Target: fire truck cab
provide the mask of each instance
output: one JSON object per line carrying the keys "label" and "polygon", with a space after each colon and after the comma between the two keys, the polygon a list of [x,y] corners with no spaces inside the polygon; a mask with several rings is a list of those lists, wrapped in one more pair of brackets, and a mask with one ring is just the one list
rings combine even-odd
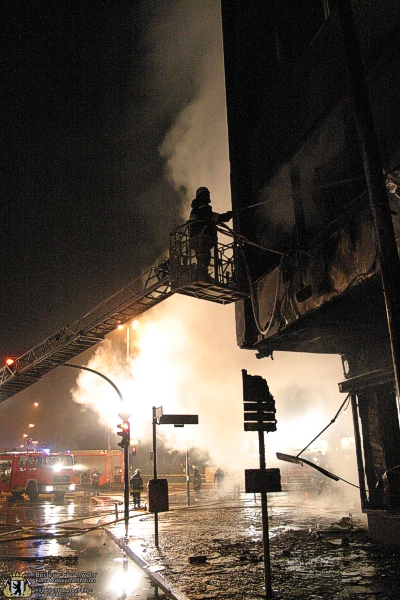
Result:
{"label": "fire truck cab", "polygon": [[66,492],[71,492],[75,491],[74,476],[74,456],[68,453],[22,452],[8,452],[0,454],[0,492],[9,493],[15,496],[26,494],[30,500],[36,500],[39,494],[53,495],[57,498],[63,498]]}

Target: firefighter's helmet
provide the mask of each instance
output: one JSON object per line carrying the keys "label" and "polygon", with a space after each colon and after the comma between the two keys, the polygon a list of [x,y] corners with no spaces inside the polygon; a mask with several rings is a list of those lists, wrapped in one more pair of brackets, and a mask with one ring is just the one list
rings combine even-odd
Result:
{"label": "firefighter's helmet", "polygon": [[208,188],[203,186],[204,187],[199,187],[196,191],[196,198],[205,198],[207,197],[210,202],[210,192]]}

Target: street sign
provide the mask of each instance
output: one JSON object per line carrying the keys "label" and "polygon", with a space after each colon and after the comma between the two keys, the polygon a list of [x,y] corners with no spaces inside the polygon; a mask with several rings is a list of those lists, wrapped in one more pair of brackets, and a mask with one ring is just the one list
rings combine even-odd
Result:
{"label": "street sign", "polygon": [[161,512],[165,512],[169,510],[168,483],[168,479],[150,479],[148,483],[148,494],[149,512],[156,513]]}
{"label": "street sign", "polygon": [[[275,405],[275,401],[273,400],[263,400],[262,404],[263,410],[265,410],[271,412],[276,412]],[[259,406],[259,402],[243,402],[243,407],[245,411],[257,411]]]}
{"label": "street sign", "polygon": [[[262,421],[275,421],[275,413],[273,412],[266,412],[262,410],[259,412],[244,412],[244,421],[257,421],[260,416]],[[245,409],[246,411],[246,407],[245,405]]]}
{"label": "street sign", "polygon": [[172,424],[175,426],[182,426],[190,424],[198,424],[198,415],[163,415],[158,419],[158,424],[164,425],[168,424]]}
{"label": "street sign", "polygon": [[163,410],[162,406],[155,408],[155,418],[158,419],[163,415]]}
{"label": "street sign", "polygon": [[245,493],[258,493],[281,492],[282,490],[281,486],[280,469],[278,468],[272,468],[268,469],[245,469]]}
{"label": "street sign", "polygon": [[248,375],[246,370],[242,369],[243,383],[243,388],[244,428],[245,431],[250,431],[271,432],[276,431],[276,417],[275,400],[270,392],[266,380],[259,376],[254,376]]}
{"label": "street sign", "polygon": [[276,423],[277,422],[271,423],[263,423],[259,424],[258,422],[245,422],[244,425],[244,431],[248,432],[251,431],[258,431],[273,432],[277,430]]}

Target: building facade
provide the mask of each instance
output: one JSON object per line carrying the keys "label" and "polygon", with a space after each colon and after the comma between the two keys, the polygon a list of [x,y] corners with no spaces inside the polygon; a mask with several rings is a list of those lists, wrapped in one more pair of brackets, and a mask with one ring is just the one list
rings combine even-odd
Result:
{"label": "building facade", "polygon": [[370,534],[400,543],[400,520],[394,519],[400,507],[400,435],[396,387],[400,349],[397,339],[400,331],[399,293],[400,271],[398,253],[400,238],[400,136],[398,92],[400,81],[400,5],[397,1],[367,0],[272,0],[266,3],[222,0],[222,16],[234,227],[241,235],[238,271],[242,286],[248,288],[249,297],[235,303],[238,346],[256,351],[261,358],[280,350],[284,351],[340,354],[345,372],[339,389],[351,396],[355,429],[362,509],[368,513]]}

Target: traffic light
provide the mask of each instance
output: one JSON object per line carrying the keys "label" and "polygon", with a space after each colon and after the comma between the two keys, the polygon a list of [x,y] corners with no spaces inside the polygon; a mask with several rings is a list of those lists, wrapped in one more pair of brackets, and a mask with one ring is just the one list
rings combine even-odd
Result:
{"label": "traffic light", "polygon": [[122,436],[121,440],[118,444],[119,447],[125,448],[129,446],[130,440],[130,425],[128,421],[124,421],[117,426],[120,431],[117,431],[117,435]]}
{"label": "traffic light", "polygon": [[132,456],[135,456],[136,454],[136,447],[134,446],[131,447]]}

